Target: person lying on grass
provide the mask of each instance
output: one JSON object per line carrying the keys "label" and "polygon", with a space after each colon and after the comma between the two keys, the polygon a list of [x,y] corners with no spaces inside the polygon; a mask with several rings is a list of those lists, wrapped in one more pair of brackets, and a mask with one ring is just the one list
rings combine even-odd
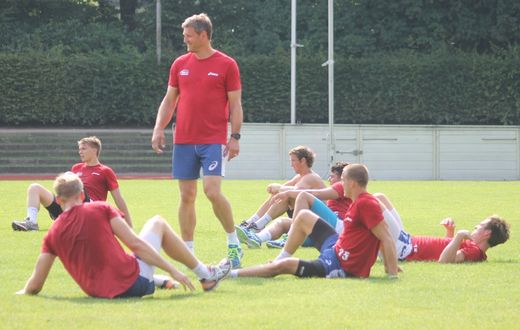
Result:
{"label": "person lying on grass", "polygon": [[455,222],[449,217],[440,222],[446,229],[446,237],[418,236],[413,236],[405,231],[399,214],[387,196],[382,193],[374,194],[381,203],[381,208],[389,212],[384,214],[390,214],[393,221],[389,221],[389,226],[396,244],[396,248],[398,259],[404,261],[437,261],[441,263],[475,262],[487,260],[486,251],[490,248],[506,242],[509,238],[509,224],[497,215],[491,215],[476,225],[473,231],[463,230],[459,230],[455,235]]}
{"label": "person lying on grass", "polygon": [[[67,271],[86,294],[95,297],[107,298],[128,297],[139,297],[153,293],[155,289],[153,275],[155,267],[159,267],[190,291],[195,289],[189,278],[159,254],[161,246],[170,258],[182,263],[197,275],[204,290],[209,292],[229,273],[231,266],[229,259],[224,259],[216,266],[205,266],[191,253],[183,242],[162,217],[156,216],[147,221],[138,237],[122,218],[120,212],[105,202],[84,203],[83,183],[77,175],[69,171],[58,176],[54,183],[57,200],[64,212],[58,217],[44,238],[41,253],[37,260],[34,271],[24,288],[16,294],[36,294],[40,292],[52,267],[54,261],[57,255]],[[125,252],[118,239],[135,254],[131,256]]]}
{"label": "person lying on grass", "polygon": [[[278,257],[272,262],[266,264],[230,271],[231,277],[272,277],[282,274],[290,274],[300,277],[368,277],[375,261],[380,247],[384,253],[383,263],[388,276],[396,279],[398,270],[395,243],[388,228],[378,201],[367,191],[368,177],[368,170],[363,164],[350,164],[343,169],[342,178],[345,196],[353,201],[346,214],[343,230],[339,236],[334,229],[317,215],[309,210],[302,210],[296,215],[289,231],[287,242]],[[318,259],[309,261],[291,257],[308,235],[320,252]]]}

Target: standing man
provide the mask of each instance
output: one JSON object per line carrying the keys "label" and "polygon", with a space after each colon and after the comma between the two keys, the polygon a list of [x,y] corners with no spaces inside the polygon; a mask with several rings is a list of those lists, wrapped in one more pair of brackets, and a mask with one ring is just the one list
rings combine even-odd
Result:
{"label": "standing man", "polygon": [[[207,14],[198,14],[187,18],[182,25],[184,39],[188,53],[177,58],[171,66],[167,92],[159,108],[152,138],[152,147],[158,154],[162,153],[165,145],[164,128],[169,124],[177,108],[174,139],[173,164],[173,177],[179,180],[179,187],[181,198],[178,214],[182,238],[190,249],[194,250],[194,232],[196,223],[195,204],[197,192],[197,182],[202,167],[204,193],[212,204],[213,210],[227,234],[228,246],[228,256],[234,268],[239,268],[242,253],[234,226],[233,216],[230,204],[221,191],[221,182],[225,172],[225,162],[239,155],[240,130],[243,118],[243,112],[241,102],[241,84],[238,66],[234,59],[215,49],[211,46],[212,24]],[[231,133],[229,139],[227,129],[229,118],[231,123]]]}

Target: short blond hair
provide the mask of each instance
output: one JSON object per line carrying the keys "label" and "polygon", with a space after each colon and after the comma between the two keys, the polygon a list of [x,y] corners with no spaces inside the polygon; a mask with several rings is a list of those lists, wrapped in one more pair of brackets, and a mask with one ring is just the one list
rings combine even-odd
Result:
{"label": "short blond hair", "polygon": [[196,33],[199,34],[204,31],[207,33],[208,40],[211,40],[212,36],[212,23],[210,19],[206,13],[202,13],[191,16],[185,19],[181,26],[183,29],[189,27],[193,28]]}
{"label": "short blond hair", "polygon": [[57,176],[54,182],[53,187],[55,192],[57,196],[63,199],[69,199],[79,194],[83,191],[83,184],[81,180],[77,174],[70,172],[66,172]]}
{"label": "short blond hair", "polygon": [[93,148],[95,148],[97,151],[97,156],[99,157],[102,148],[102,144],[101,141],[98,137],[94,136],[91,136],[80,139],[77,143],[78,143],[78,146],[82,144],[86,144]]}

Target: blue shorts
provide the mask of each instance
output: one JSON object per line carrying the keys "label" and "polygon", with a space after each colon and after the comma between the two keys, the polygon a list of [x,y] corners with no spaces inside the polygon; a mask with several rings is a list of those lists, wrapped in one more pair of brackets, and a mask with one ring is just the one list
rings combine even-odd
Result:
{"label": "blue shorts", "polygon": [[322,264],[325,270],[326,277],[345,277],[345,275],[340,275],[344,273],[335,252],[335,244],[339,236],[336,234],[330,236],[324,241],[320,250],[320,255],[318,259]]}
{"label": "blue shorts", "polygon": [[151,294],[153,294],[155,290],[155,286],[153,281],[151,281],[147,278],[139,275],[133,285],[127,290],[114,298],[140,297]]}
{"label": "blue shorts", "polygon": [[[317,198],[315,198],[310,210],[317,215],[326,222],[333,228],[336,230],[338,219],[339,221],[337,214],[330,209],[324,202]],[[302,246],[307,247],[314,245],[312,240],[308,236],[304,242],[303,242]]]}
{"label": "blue shorts", "polygon": [[224,150],[225,146],[220,144],[175,144],[173,152],[172,163],[173,168],[172,173],[174,179],[189,180],[194,180],[200,178],[200,173],[201,167],[204,176],[225,176],[225,163]]}

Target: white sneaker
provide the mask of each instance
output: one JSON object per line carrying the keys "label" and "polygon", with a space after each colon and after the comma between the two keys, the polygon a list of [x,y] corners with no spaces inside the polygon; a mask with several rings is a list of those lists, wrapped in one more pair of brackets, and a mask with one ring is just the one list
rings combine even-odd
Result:
{"label": "white sneaker", "polygon": [[204,291],[210,291],[214,289],[218,286],[218,283],[228,275],[231,269],[231,261],[225,257],[218,265],[214,266],[211,265],[207,266],[210,273],[210,275],[208,278],[200,279],[200,282]]}

